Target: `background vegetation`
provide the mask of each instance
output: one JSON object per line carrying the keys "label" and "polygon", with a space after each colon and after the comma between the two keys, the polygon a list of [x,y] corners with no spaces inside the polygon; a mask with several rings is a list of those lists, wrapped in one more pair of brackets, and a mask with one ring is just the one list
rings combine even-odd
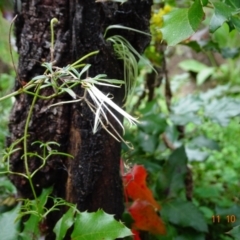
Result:
{"label": "background vegetation", "polygon": [[[127,165],[140,164],[144,165],[148,172],[148,184],[161,207],[161,216],[166,228],[166,235],[150,235],[150,239],[177,240],[219,240],[240,239],[239,227],[240,223],[240,180],[239,176],[240,168],[240,150],[239,145],[240,131],[239,127],[240,101],[240,57],[239,14],[240,4],[238,0],[214,1],[191,1],[187,0],[177,1],[160,1],[155,0],[151,24],[152,42],[145,52],[146,60],[139,63],[139,74],[132,98],[127,100],[127,111],[140,118],[140,124],[135,127],[126,129],[125,140],[132,143],[134,150],[130,150],[124,144],[122,157]],[[12,90],[15,75],[10,56],[8,42],[9,23],[0,16],[0,29],[4,32],[0,36],[0,97]],[[0,224],[6,214],[12,219],[16,217],[15,196],[16,190],[5,175],[0,178]],[[0,153],[4,148],[4,140],[7,135],[7,120],[13,102],[9,100],[0,103]],[[191,21],[189,27],[178,25],[179,18],[187,15]],[[126,224],[131,228],[128,213],[124,215]],[[150,62],[157,70],[157,74],[150,68],[146,61]]]}
{"label": "background vegetation", "polygon": [[[155,197],[161,204],[161,217],[166,225],[166,236],[153,236],[149,239],[185,240],[204,239],[215,240],[240,239],[239,227],[240,219],[239,169],[240,165],[239,152],[239,139],[240,135],[239,122],[239,108],[240,104],[239,85],[240,80],[239,55],[239,29],[235,23],[239,21],[239,1],[155,1],[151,24],[151,31],[153,36],[151,44],[145,51],[145,55],[158,71],[159,75],[155,75],[144,63],[140,64],[140,73],[134,95],[128,105],[129,111],[138,116],[141,122],[136,129],[128,129],[125,138],[134,145],[134,151],[123,150],[123,156],[128,164],[134,163],[143,164],[147,169],[149,174],[148,183],[153,192]],[[232,18],[237,21],[233,23]]]}

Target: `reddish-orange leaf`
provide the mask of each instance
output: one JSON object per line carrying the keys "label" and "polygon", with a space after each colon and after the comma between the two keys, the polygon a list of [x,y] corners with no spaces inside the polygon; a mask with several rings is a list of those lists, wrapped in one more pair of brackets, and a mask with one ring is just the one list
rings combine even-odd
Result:
{"label": "reddish-orange leaf", "polygon": [[152,204],[155,208],[159,210],[160,209],[160,205],[156,202],[150,189],[147,187],[146,182],[147,173],[145,168],[141,165],[134,165],[131,171],[128,173],[123,177],[125,189],[127,196],[134,200],[141,199],[141,200],[145,200]]}
{"label": "reddish-orange leaf", "polygon": [[140,200],[135,200],[131,207],[128,210],[134,220],[134,222],[132,227],[139,230],[148,231],[153,234],[165,234],[166,230],[163,222],[159,216],[158,216],[153,207],[149,202]]}
{"label": "reddish-orange leaf", "polygon": [[140,235],[139,237],[139,232],[137,230],[133,229],[131,229],[131,230],[133,234],[133,240],[141,240]]}

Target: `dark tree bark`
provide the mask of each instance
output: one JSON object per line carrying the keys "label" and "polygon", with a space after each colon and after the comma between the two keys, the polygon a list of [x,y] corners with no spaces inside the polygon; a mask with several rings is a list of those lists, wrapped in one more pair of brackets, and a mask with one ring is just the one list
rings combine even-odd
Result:
{"label": "dark tree bark", "polygon": [[[91,133],[94,120],[93,114],[85,103],[81,103],[62,105],[47,109],[50,104],[71,99],[67,94],[47,101],[39,99],[35,105],[33,114],[29,126],[28,148],[29,152],[40,152],[39,147],[30,144],[38,139],[43,142],[54,141],[60,144],[60,151],[73,155],[73,159],[68,159],[60,156],[49,159],[45,167],[38,172],[34,179],[34,185],[39,195],[42,189],[54,185],[54,195],[76,204],[80,210],[96,211],[100,207],[110,214],[115,214],[116,218],[120,218],[123,211],[122,183],[119,172],[119,166],[121,143],[116,141],[103,129],[99,130],[96,134]],[[44,61],[50,62],[50,20],[55,17],[60,21],[55,27],[55,40],[54,55],[55,65],[62,67],[75,61],[86,54],[96,50],[101,52],[85,61],[92,65],[88,74],[92,76],[104,73],[110,78],[123,79],[123,63],[117,59],[112,46],[103,39],[103,34],[107,26],[114,24],[119,24],[141,30],[145,32],[149,32],[150,11],[152,0],[130,0],[123,4],[108,2],[97,3],[93,0],[22,0],[21,9],[18,13],[18,17],[15,23],[15,27],[19,57],[18,76],[16,82],[16,88],[21,87],[19,82],[29,82],[33,77],[43,73],[44,69],[40,64]],[[8,140],[8,145],[22,137],[27,116],[33,97],[29,95],[22,94],[17,97],[11,114],[9,127],[10,131],[10,136]],[[149,42],[150,38],[132,31],[120,30],[110,30],[108,36],[118,34],[124,36],[135,48],[141,54]],[[20,195],[31,198],[32,194],[27,180],[13,175],[12,180],[17,187]],[[22,156],[23,152],[19,151],[11,156],[11,169],[16,172],[25,172]],[[124,89],[117,89],[101,88],[104,92],[113,94],[114,100],[119,106],[123,105]],[[41,164],[37,158],[29,158],[30,171],[34,170]],[[54,92],[50,87],[41,91],[41,94],[48,96]],[[74,90],[78,95],[82,96],[83,90],[79,87]],[[121,132],[117,124],[112,119],[112,124]],[[57,220],[50,221],[54,224]],[[18,147],[23,148],[21,143]]]}

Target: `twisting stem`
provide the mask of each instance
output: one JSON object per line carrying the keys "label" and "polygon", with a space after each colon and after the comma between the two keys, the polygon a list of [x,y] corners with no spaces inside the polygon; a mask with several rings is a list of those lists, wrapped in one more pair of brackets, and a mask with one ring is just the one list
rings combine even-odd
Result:
{"label": "twisting stem", "polygon": [[23,145],[24,149],[24,164],[27,177],[33,194],[34,198],[36,202],[37,210],[38,208],[37,197],[35,189],[33,183],[31,175],[28,164],[28,149],[27,145],[28,131],[29,124],[32,116],[34,107],[36,102],[38,98],[39,93],[41,84],[40,83],[37,87],[36,94],[34,95],[32,103],[30,107],[28,115],[26,121],[24,131]]}

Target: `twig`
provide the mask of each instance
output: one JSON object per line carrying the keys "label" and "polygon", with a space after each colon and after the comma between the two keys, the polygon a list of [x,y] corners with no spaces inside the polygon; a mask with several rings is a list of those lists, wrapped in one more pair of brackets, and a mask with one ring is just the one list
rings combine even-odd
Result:
{"label": "twig", "polygon": [[11,40],[11,36],[12,28],[13,24],[18,16],[17,14],[12,20],[10,26],[8,37],[9,50],[10,50],[11,59],[15,73],[16,73],[16,77],[20,84],[22,85],[22,84],[18,76],[17,70],[14,62],[12,50]]}

